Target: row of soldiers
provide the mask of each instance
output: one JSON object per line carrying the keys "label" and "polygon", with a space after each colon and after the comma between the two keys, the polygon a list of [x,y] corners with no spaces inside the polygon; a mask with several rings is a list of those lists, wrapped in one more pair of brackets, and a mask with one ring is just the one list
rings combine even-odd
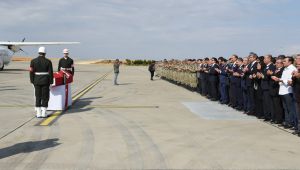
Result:
{"label": "row of soldiers", "polygon": [[[250,53],[248,57],[241,58],[236,55],[232,55],[228,60],[222,57],[216,58],[215,57],[195,60],[175,61],[164,61],[157,64],[158,75],[165,79],[174,81],[175,83],[188,85],[190,89],[196,90],[202,95],[213,101],[217,101],[221,104],[225,104],[237,110],[242,111],[246,114],[254,116],[265,121],[269,121],[293,130],[295,134],[300,134],[300,127],[299,123],[300,111],[300,54],[294,57],[281,55],[275,58],[271,55],[267,55],[258,57],[256,53]],[[186,75],[181,75],[183,71]],[[191,82],[196,82],[196,85]]]}
{"label": "row of soldiers", "polygon": [[163,62],[160,62],[156,64],[156,69],[157,75],[158,75],[167,80],[190,89],[196,89],[198,85],[197,74],[197,64],[196,60],[186,60],[182,61],[178,60],[172,60],[168,61],[164,60]]}

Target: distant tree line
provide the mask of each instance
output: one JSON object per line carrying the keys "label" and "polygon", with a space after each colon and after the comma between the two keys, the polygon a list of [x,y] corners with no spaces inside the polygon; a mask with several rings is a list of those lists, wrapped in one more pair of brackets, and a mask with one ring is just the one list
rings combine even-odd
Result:
{"label": "distant tree line", "polygon": [[154,60],[134,60],[126,59],[126,63],[124,64],[136,66],[139,65],[148,65]]}

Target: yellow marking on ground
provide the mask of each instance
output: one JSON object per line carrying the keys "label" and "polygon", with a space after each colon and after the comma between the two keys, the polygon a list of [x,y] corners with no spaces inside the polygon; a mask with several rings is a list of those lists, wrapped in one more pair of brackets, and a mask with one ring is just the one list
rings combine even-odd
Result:
{"label": "yellow marking on ground", "polygon": [[40,126],[47,126],[54,120],[63,112],[61,111],[56,111],[56,112],[46,119],[41,123],[40,122]]}
{"label": "yellow marking on ground", "polygon": [[[72,99],[73,103],[80,98],[94,87],[108,76],[111,71],[107,73],[102,76],[98,79],[87,86],[82,90],[75,95]],[[42,126],[49,126],[52,122],[57,119],[59,115],[60,116],[64,111],[56,111],[55,113],[50,115],[51,116],[47,118],[42,121],[39,125]]]}

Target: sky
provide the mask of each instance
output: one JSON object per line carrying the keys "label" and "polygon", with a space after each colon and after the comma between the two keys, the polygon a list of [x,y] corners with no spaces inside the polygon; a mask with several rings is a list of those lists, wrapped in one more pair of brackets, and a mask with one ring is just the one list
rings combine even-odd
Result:
{"label": "sky", "polygon": [[[271,54],[275,55],[300,53],[300,0],[294,0],[84,0],[62,0],[58,1],[48,0],[12,0],[8,1],[0,1],[1,20],[0,33],[0,41],[20,41],[25,37],[27,41],[80,41],[81,45],[57,46],[48,47],[47,57],[60,57],[63,48],[70,48],[70,57],[85,59],[105,59],[125,58],[134,59],[155,59],[155,60],[176,58],[177,59],[228,56],[236,54],[243,58],[251,52],[255,52],[260,55]],[[20,53],[17,55],[36,56],[37,47],[27,47],[23,49],[28,53]]]}

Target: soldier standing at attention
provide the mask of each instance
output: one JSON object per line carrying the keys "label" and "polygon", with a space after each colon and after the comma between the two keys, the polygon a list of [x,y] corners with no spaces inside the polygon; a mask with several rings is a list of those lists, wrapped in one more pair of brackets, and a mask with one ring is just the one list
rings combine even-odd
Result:
{"label": "soldier standing at attention", "polygon": [[35,103],[36,117],[39,118],[43,118],[47,117],[46,112],[46,110],[48,106],[49,96],[49,92],[50,84],[53,84],[53,71],[52,62],[44,56],[46,56],[46,51],[45,47],[40,47],[38,51],[39,55],[38,57],[32,60],[31,59],[30,68],[30,80],[31,82],[34,86],[35,90],[36,104]]}
{"label": "soldier standing at attention", "polygon": [[119,68],[120,64],[119,59],[116,59],[113,66],[114,70],[114,75],[115,73],[114,80],[114,85],[118,85],[117,80],[119,73]]}
{"label": "soldier standing at attention", "polygon": [[61,71],[62,70],[70,72],[73,76],[74,74],[74,65],[73,58],[72,60],[69,56],[69,51],[68,49],[64,49],[63,51],[64,57],[59,60],[58,71]]}

